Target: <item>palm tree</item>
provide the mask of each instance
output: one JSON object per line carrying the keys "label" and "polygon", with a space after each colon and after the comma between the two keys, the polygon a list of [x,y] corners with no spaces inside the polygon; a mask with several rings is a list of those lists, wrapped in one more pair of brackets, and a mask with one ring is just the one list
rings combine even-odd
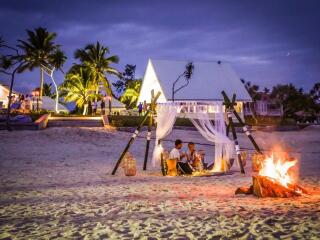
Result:
{"label": "palm tree", "polygon": [[141,87],[142,80],[140,79],[138,80],[132,80],[128,85],[125,90],[123,94],[120,99],[122,102],[126,104],[127,108],[131,108],[131,107],[135,106],[138,100]]}
{"label": "palm tree", "polygon": [[311,97],[317,101],[319,101],[320,99],[320,82],[316,82],[318,83],[315,83],[313,87],[310,91],[309,93]]}
{"label": "palm tree", "polygon": [[[63,53],[59,48],[60,46],[55,44],[56,33],[49,33],[46,28],[39,27],[33,30],[35,31],[27,30],[26,29],[28,37],[26,41],[22,40],[18,40],[19,44],[16,46],[23,52],[22,57],[25,62],[19,69],[19,72],[23,72],[27,69],[32,71],[35,67],[40,69],[40,99],[42,96],[43,92],[44,74],[42,66],[54,65],[57,64],[60,68],[66,59]],[[56,60],[59,55],[60,62]]]}
{"label": "palm tree", "polygon": [[49,84],[45,83],[44,82],[43,89],[43,96],[53,97],[51,96],[53,96],[52,91],[52,83]]}
{"label": "palm tree", "polygon": [[67,75],[65,80],[60,87],[61,95],[64,96],[64,101],[69,102],[75,102],[78,108],[83,108],[83,115],[86,115],[87,113],[89,102],[98,97],[95,92],[95,86],[92,82],[90,78],[90,73],[87,68],[81,68],[76,67],[71,69]]}
{"label": "palm tree", "polygon": [[[174,82],[172,86],[172,101],[174,101],[174,96],[176,92],[177,92],[188,85],[191,78],[193,74],[194,68],[194,66],[192,62],[188,62],[185,67],[185,71],[181,74],[178,77]],[[181,77],[184,77],[186,82],[177,89],[175,89],[175,85],[177,84]]]}
{"label": "palm tree", "polygon": [[118,71],[110,66],[111,64],[120,62],[118,56],[114,55],[110,56],[105,56],[110,53],[108,48],[102,45],[97,41],[96,44],[90,44],[86,45],[84,49],[77,49],[75,53],[75,58],[80,60],[82,66],[87,67],[89,70],[91,77],[90,77],[92,82],[95,86],[96,90],[96,93],[98,93],[100,83],[104,86],[106,92],[109,96],[113,95],[112,91],[111,86],[107,77],[106,78],[106,74],[112,74],[118,76],[121,74]]}
{"label": "palm tree", "polygon": [[252,117],[257,125],[258,121],[257,116],[255,109],[253,105],[255,102],[261,98],[261,96],[259,92],[259,86],[257,85],[252,85],[250,81],[245,81],[244,79],[240,79],[240,80],[243,84],[253,101],[253,103],[248,103],[249,108],[252,114]]}
{"label": "palm tree", "polygon": [[56,69],[61,71],[63,74],[64,72],[62,68],[67,59],[67,58],[64,52],[59,49],[56,49],[50,56],[49,64]]}
{"label": "palm tree", "polygon": [[50,56],[50,65],[52,65],[48,67],[42,65],[42,68],[47,70],[47,71],[49,70],[48,74],[50,77],[54,85],[56,94],[55,95],[56,106],[55,107],[56,112],[59,113],[58,104],[59,100],[59,96],[58,87],[54,78],[54,76],[53,74],[55,69],[59,70],[63,73],[62,67],[65,62],[67,58],[64,53],[60,49],[56,49]]}

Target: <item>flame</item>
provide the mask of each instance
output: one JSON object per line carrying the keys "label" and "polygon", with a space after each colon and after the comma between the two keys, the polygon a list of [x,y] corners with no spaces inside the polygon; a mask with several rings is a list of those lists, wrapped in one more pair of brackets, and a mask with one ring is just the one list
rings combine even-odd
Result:
{"label": "flame", "polygon": [[278,158],[275,162],[274,158],[274,154],[270,155],[272,156],[266,158],[262,164],[262,167],[258,174],[261,176],[265,176],[270,178],[279,183],[285,187],[288,188],[288,184],[293,184],[293,180],[288,173],[288,170],[296,164],[297,160],[287,161],[281,160],[281,158]]}

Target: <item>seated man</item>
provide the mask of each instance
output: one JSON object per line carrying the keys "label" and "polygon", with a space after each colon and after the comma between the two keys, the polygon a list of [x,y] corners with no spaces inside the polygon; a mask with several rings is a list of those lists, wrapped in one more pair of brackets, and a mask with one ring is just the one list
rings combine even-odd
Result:
{"label": "seated man", "polygon": [[181,160],[180,150],[182,147],[182,141],[179,139],[178,138],[175,142],[175,146],[168,155],[169,156],[164,156],[167,154],[163,153],[163,156],[165,160],[164,165],[162,165],[162,170],[164,175],[172,176],[176,176],[178,175],[177,166],[177,162]]}
{"label": "seated man", "polygon": [[[177,171],[181,174],[192,174],[193,169],[192,168],[188,162],[184,162],[181,160],[187,156],[187,154],[185,153],[180,154],[179,150],[182,148],[182,141],[179,139],[178,138],[175,142],[175,148],[171,150],[169,157],[170,160],[175,159]],[[168,170],[169,168],[169,163],[168,165]]]}
{"label": "seated man", "polygon": [[182,147],[182,141],[179,139],[178,138],[175,142],[175,146],[171,151],[169,155],[170,160],[171,159],[173,159],[177,160],[177,162],[181,160],[181,159],[185,157],[185,154],[180,154],[180,151],[179,151]]}
{"label": "seated man", "polygon": [[195,171],[202,171],[204,169],[203,162],[203,158],[201,154],[195,149],[195,144],[193,142],[189,142],[188,145],[188,150],[189,150],[187,154],[187,160],[188,162],[192,167]]}

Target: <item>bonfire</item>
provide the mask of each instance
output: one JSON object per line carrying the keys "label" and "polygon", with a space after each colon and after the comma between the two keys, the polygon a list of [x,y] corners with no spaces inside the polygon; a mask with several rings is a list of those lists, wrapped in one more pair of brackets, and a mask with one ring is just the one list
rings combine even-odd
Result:
{"label": "bonfire", "polygon": [[288,197],[299,196],[308,192],[301,187],[297,185],[297,179],[294,177],[296,170],[297,159],[291,158],[286,154],[277,154],[273,153],[269,156],[265,157],[261,164],[261,167],[258,174],[252,177],[254,183],[249,187],[242,187],[237,189],[235,193],[238,194],[253,194],[259,197]]}

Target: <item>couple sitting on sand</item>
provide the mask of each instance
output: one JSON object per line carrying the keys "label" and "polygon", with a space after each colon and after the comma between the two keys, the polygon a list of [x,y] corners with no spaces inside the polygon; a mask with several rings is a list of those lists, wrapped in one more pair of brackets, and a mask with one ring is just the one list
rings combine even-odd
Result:
{"label": "couple sitting on sand", "polygon": [[168,158],[172,160],[175,159],[177,163],[177,169],[183,174],[190,174],[194,171],[200,171],[204,170],[203,155],[198,152],[195,147],[195,145],[193,142],[189,142],[188,145],[188,151],[183,153],[179,153],[183,145],[181,140],[178,138],[175,142],[175,146],[171,151]]}

